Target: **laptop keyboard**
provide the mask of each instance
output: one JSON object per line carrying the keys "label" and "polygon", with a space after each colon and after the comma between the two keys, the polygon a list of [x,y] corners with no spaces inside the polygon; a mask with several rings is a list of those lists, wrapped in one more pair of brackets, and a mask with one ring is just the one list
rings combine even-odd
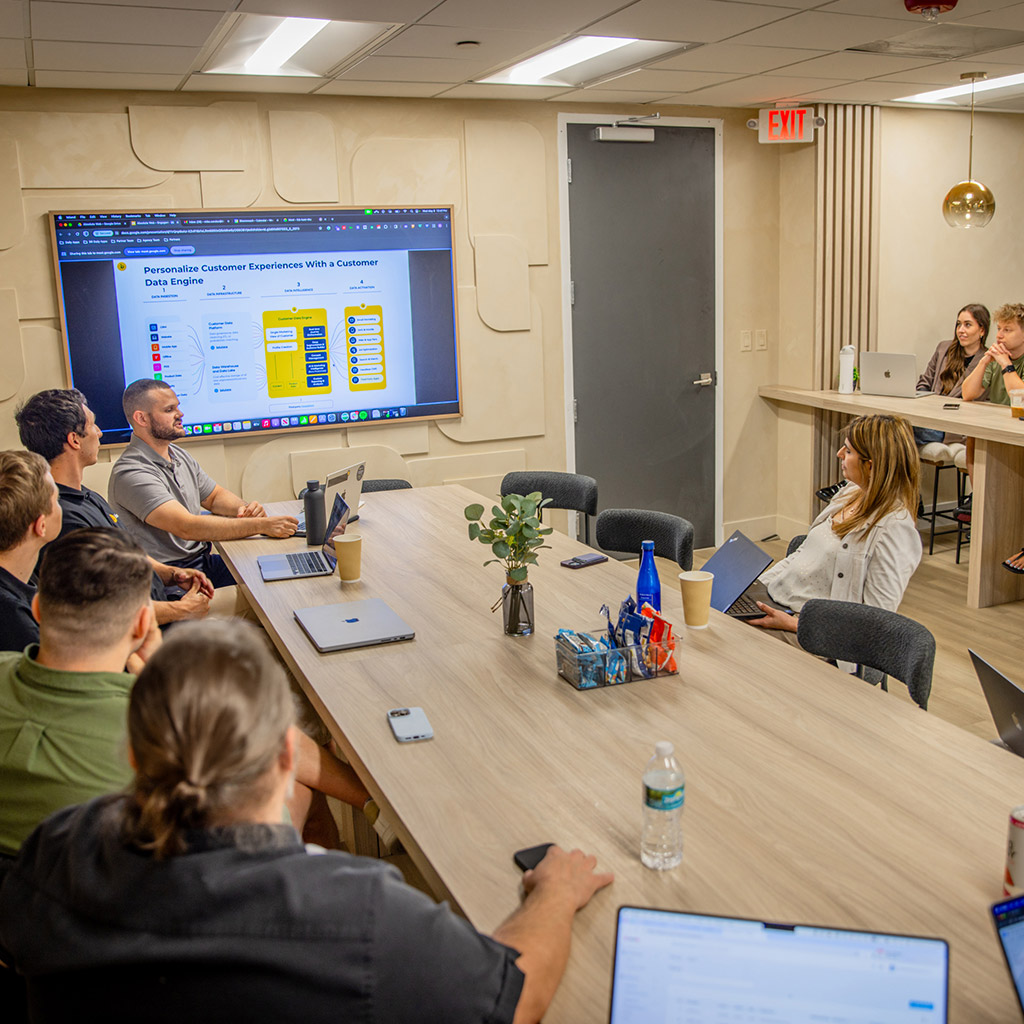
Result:
{"label": "laptop keyboard", "polygon": [[763,612],[759,609],[755,600],[745,593],[740,595],[727,610],[727,614],[733,615],[740,614],[763,614]]}
{"label": "laptop keyboard", "polygon": [[294,575],[314,573],[326,571],[328,567],[322,555],[319,551],[287,554],[287,559],[289,567]]}

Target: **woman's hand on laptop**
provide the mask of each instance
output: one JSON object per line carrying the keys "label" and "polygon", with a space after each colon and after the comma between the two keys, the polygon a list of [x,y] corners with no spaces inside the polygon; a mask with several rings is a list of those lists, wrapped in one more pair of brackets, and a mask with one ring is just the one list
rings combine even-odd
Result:
{"label": "woman's hand on laptop", "polygon": [[758,601],[757,605],[765,614],[763,618],[743,620],[752,625],[767,629],[774,629],[796,633],[798,617]]}

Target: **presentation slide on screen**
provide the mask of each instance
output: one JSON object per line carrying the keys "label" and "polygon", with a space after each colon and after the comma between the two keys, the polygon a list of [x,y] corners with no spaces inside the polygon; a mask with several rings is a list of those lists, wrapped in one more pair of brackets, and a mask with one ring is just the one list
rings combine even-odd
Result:
{"label": "presentation slide on screen", "polygon": [[220,257],[167,257],[124,260],[113,263],[125,381],[151,376],[166,381],[179,395],[187,424],[255,415],[258,411],[276,417],[332,410],[416,404],[408,253],[400,249],[341,254],[298,253]]}

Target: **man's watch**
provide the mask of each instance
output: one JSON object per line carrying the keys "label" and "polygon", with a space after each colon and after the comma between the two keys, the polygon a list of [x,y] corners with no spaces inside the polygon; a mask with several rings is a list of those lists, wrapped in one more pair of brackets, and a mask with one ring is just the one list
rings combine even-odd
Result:
{"label": "man's watch", "polygon": [[1010,362],[1006,367],[1002,368],[1001,373],[1005,375],[1011,372],[1017,372],[1013,362]]}

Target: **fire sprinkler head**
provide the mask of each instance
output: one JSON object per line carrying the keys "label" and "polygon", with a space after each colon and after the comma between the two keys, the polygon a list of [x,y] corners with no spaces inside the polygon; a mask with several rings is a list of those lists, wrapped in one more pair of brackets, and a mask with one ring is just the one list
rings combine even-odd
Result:
{"label": "fire sprinkler head", "polygon": [[946,13],[954,9],[957,5],[958,0],[945,0],[941,3],[936,0],[904,0],[906,10],[911,13],[920,13],[929,21],[935,21],[939,14]]}

